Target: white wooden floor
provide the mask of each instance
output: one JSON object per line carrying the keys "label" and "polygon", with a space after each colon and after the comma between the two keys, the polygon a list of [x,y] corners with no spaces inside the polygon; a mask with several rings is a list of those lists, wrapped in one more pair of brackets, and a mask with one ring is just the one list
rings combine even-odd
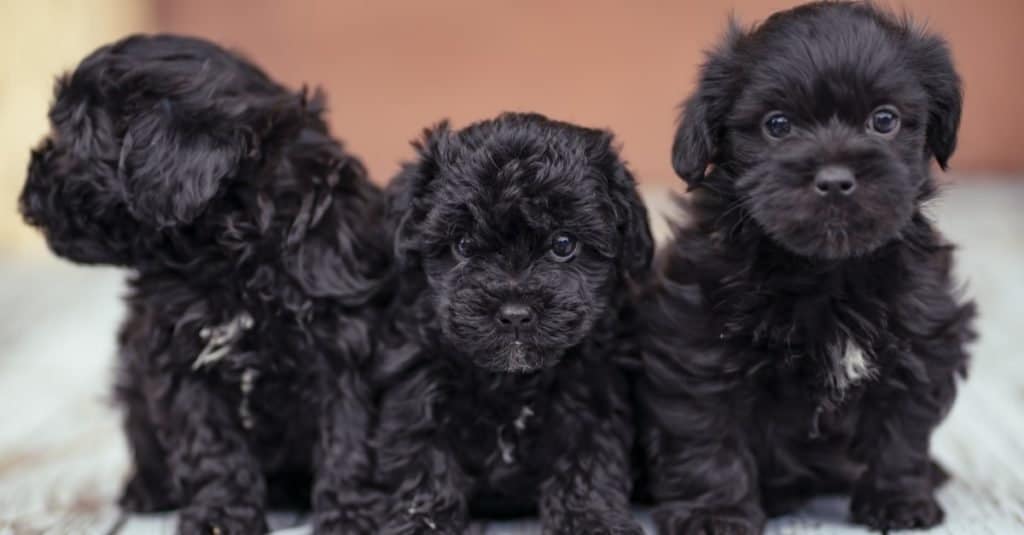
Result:
{"label": "white wooden floor", "polygon": [[[115,270],[73,266],[47,258],[0,260],[0,430],[0,535],[106,533],[119,517],[113,502],[129,466],[114,410],[109,406],[107,392],[115,327],[121,315],[122,274]],[[953,413],[936,435],[934,453],[955,477],[939,494],[949,520],[933,534],[1024,534],[1024,352],[1015,337],[1024,333],[1024,188],[994,181],[951,187],[932,210],[949,237],[962,245],[960,270],[981,310],[980,336],[969,381],[964,385]],[[864,532],[845,522],[847,501],[836,498],[817,500],[795,516],[774,520],[768,530],[774,534],[843,534]],[[129,535],[173,534],[173,516],[130,518],[120,532]],[[295,515],[278,514],[271,521],[283,534],[298,535],[310,532]],[[508,523],[485,526],[486,534],[538,533],[535,523]],[[654,212],[667,206],[663,193],[648,195]],[[660,235],[664,228],[655,216]]]}

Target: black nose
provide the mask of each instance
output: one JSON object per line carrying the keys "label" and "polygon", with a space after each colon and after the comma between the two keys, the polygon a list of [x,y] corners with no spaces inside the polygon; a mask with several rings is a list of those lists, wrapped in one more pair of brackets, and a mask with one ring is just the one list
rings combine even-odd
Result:
{"label": "black nose", "polygon": [[815,176],[814,182],[814,186],[817,193],[822,196],[850,195],[856,190],[856,179],[851,170],[844,166],[827,166],[820,169]]}
{"label": "black nose", "polygon": [[532,323],[534,318],[534,314],[531,308],[525,305],[518,303],[506,303],[501,306],[498,315],[498,321],[503,325],[510,327],[521,327]]}

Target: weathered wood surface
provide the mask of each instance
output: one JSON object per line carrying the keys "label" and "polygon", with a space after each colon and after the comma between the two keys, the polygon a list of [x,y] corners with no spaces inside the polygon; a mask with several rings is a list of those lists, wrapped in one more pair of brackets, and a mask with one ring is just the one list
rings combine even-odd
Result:
{"label": "weathered wood surface", "polygon": [[[82,268],[47,259],[10,259],[0,262],[0,307],[5,319],[0,326],[0,535],[47,533],[106,533],[119,517],[113,502],[129,462],[107,391],[112,365],[114,329],[121,315],[122,273],[112,269]],[[932,534],[1024,534],[1024,356],[1018,339],[1024,328],[1024,186],[974,182],[950,189],[931,211],[952,240],[961,244],[960,269],[969,291],[979,301],[981,312],[980,333],[970,378],[963,386],[956,407],[935,438],[934,453],[954,476],[939,496],[947,512],[947,522]],[[865,532],[845,522],[847,501],[836,497],[815,501],[798,514],[772,521],[769,531],[774,534],[848,534]],[[167,516],[129,518],[120,533],[128,535],[173,534],[174,518]],[[287,535],[310,533],[297,515],[279,514],[271,520]],[[491,534],[538,533],[535,523],[490,524],[484,531]],[[662,193],[648,195],[654,214],[668,206]],[[652,215],[661,236],[665,232],[659,216]]]}

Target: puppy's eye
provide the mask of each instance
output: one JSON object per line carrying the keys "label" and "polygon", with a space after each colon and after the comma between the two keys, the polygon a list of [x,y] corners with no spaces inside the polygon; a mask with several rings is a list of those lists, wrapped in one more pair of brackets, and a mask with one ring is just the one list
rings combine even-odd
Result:
{"label": "puppy's eye", "polygon": [[551,256],[557,261],[564,262],[571,260],[575,255],[577,248],[577,241],[574,236],[564,233],[558,233],[552,239],[550,249]]}
{"label": "puppy's eye", "polygon": [[769,138],[776,139],[781,139],[787,136],[791,133],[792,127],[790,119],[781,112],[771,112],[766,117],[763,124],[763,131]]}
{"label": "puppy's eye", "polygon": [[897,133],[900,127],[900,118],[897,110],[891,106],[885,105],[875,109],[868,119],[866,127],[869,132],[885,137],[892,137]]}
{"label": "puppy's eye", "polygon": [[467,236],[463,236],[458,241],[453,244],[453,251],[456,257],[464,259],[472,256],[475,252],[476,246],[472,239]]}

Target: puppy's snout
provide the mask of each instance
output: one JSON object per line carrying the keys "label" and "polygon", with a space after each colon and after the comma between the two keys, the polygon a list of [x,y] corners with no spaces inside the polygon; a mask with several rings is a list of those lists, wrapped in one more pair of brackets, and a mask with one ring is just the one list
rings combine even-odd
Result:
{"label": "puppy's snout", "polygon": [[857,182],[853,173],[849,168],[844,166],[831,165],[821,168],[816,174],[814,180],[814,187],[816,192],[823,197],[846,196],[850,195],[856,190]]}
{"label": "puppy's snout", "polygon": [[533,310],[529,306],[519,303],[506,303],[501,306],[498,312],[497,318],[498,322],[504,326],[517,328],[527,326],[533,323],[535,315]]}

